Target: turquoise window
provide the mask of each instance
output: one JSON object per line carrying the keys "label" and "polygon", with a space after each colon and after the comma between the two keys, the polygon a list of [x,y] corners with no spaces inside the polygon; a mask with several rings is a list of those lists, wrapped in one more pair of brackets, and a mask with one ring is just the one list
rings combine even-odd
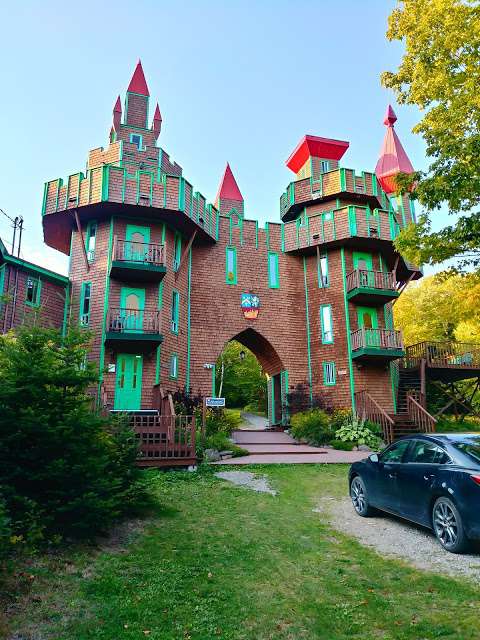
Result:
{"label": "turquoise window", "polygon": [[177,272],[180,266],[182,247],[182,238],[179,233],[175,232],[174,241],[173,267],[173,271]]}
{"label": "turquoise window", "polygon": [[95,259],[95,252],[97,229],[97,225],[96,221],[90,221],[87,226],[86,243],[86,248],[87,258],[90,263]]}
{"label": "turquoise window", "polygon": [[320,163],[320,169],[321,173],[324,173],[329,171],[330,169],[330,162],[327,160],[321,160]]}
{"label": "turquoise window", "polygon": [[40,278],[28,277],[26,281],[26,286],[25,303],[32,306],[38,307],[40,305],[41,293],[41,282]]}
{"label": "turquoise window", "polygon": [[331,361],[323,362],[323,384],[326,386],[334,386],[336,383],[336,367],[335,362]]}
{"label": "turquoise window", "polygon": [[80,306],[79,321],[80,325],[84,327],[89,326],[90,322],[91,298],[91,283],[89,282],[82,283],[80,302]]}
{"label": "turquoise window", "polygon": [[321,288],[328,287],[329,285],[328,263],[328,259],[327,254],[317,256],[318,287]]}
{"label": "turquoise window", "polygon": [[236,247],[226,247],[226,283],[233,285],[237,284],[237,258]]}
{"label": "turquoise window", "polygon": [[178,334],[179,324],[179,314],[180,296],[179,291],[173,290],[172,295],[171,318],[171,331],[176,334]]}
{"label": "turquoise window", "polygon": [[268,252],[268,282],[270,288],[279,288],[280,284],[279,269],[279,258],[278,254],[273,252]]}
{"label": "turquoise window", "polygon": [[321,337],[321,342],[324,344],[331,344],[334,342],[333,333],[333,325],[332,310],[331,305],[327,304],[328,305],[321,305],[320,310]]}
{"label": "turquoise window", "polygon": [[177,379],[178,375],[178,355],[175,353],[173,353],[170,358],[169,377],[172,379]]}
{"label": "turquoise window", "polygon": [[138,150],[144,150],[143,147],[143,138],[141,134],[137,134],[131,133],[130,136],[130,143],[134,144],[136,145]]}

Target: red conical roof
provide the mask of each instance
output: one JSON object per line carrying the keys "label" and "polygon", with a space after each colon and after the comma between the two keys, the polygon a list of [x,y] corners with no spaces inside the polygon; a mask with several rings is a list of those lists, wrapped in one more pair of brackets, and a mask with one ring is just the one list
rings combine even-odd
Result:
{"label": "red conical roof", "polygon": [[154,114],[153,120],[156,121],[162,121],[162,118],[158,103],[157,102],[156,108]]}
{"label": "red conical roof", "polygon": [[120,96],[119,97],[118,95],[117,100],[114,106],[113,112],[116,113],[122,113],[122,109],[121,105]]}
{"label": "red conical roof", "polygon": [[384,123],[387,127],[379,159],[375,169],[375,173],[383,189],[387,194],[395,192],[397,188],[395,177],[400,173],[405,173],[410,174],[415,171],[394,129],[394,124],[397,119],[392,107],[389,105],[385,116]]}
{"label": "red conical roof", "polygon": [[127,90],[129,92],[131,92],[146,96],[150,96],[147,84],[145,78],[142,66],[141,61],[139,60],[136,67]]}
{"label": "red conical roof", "polygon": [[243,197],[240,191],[232,172],[229,164],[227,163],[223,177],[220,183],[215,202],[217,202],[221,199],[228,199],[236,201],[243,202]]}

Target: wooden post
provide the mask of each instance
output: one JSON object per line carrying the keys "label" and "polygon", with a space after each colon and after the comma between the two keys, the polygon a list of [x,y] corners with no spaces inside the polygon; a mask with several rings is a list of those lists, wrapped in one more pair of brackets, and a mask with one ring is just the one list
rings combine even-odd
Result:
{"label": "wooden post", "polygon": [[78,232],[79,232],[80,236],[82,251],[83,256],[87,272],[88,270],[89,272],[89,264],[86,250],[84,238],[80,222],[78,215],[78,212],[75,208],[74,214]]}
{"label": "wooden post", "polygon": [[180,263],[174,277],[175,281],[176,281],[185,261],[186,256],[188,253],[192,245],[197,233],[197,230],[195,230],[192,235],[187,245],[182,254],[180,259]]}
{"label": "wooden post", "polygon": [[206,436],[206,399],[204,396],[203,400],[202,413],[202,446],[206,445],[205,444]]}

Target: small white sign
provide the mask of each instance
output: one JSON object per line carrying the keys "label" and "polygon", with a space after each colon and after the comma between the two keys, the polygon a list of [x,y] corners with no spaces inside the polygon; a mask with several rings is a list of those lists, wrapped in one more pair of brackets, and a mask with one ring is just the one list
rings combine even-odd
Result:
{"label": "small white sign", "polygon": [[116,369],[116,368],[115,364],[108,364],[108,372],[111,373],[115,373]]}
{"label": "small white sign", "polygon": [[205,402],[206,406],[209,407],[225,407],[225,398],[206,397]]}
{"label": "small white sign", "polygon": [[347,374],[347,370],[343,369],[339,370],[338,369],[338,373],[339,377],[341,375],[345,375]]}

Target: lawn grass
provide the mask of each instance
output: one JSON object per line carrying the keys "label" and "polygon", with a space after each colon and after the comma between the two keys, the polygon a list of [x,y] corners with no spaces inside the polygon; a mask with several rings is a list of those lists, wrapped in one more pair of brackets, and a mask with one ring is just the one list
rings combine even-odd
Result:
{"label": "lawn grass", "polygon": [[216,479],[210,467],[197,474],[177,473],[159,474],[155,481],[161,507],[138,538],[126,548],[109,550],[95,554],[80,551],[68,559],[43,559],[28,570],[36,576],[28,609],[24,606],[10,621],[11,632],[17,632],[22,639],[88,640],[149,639],[208,640],[218,638],[228,640],[377,639],[428,639],[471,640],[479,638],[480,589],[474,584],[415,570],[394,560],[386,560],[342,534],[331,529],[313,509],[323,496],[345,496],[347,466],[333,465],[252,466],[252,470],[266,474],[279,493],[278,497],[256,493]]}

